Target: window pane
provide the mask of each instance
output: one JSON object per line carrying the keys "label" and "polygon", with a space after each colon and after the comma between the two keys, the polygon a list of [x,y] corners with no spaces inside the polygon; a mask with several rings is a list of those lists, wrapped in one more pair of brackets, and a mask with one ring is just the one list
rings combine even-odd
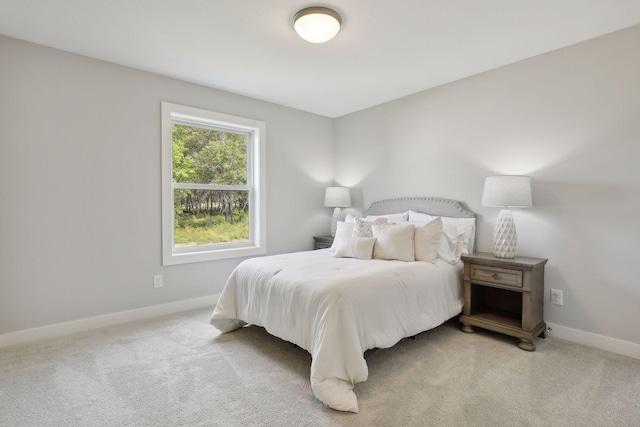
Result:
{"label": "window pane", "polygon": [[245,242],[249,241],[249,199],[247,191],[222,191],[174,189],[174,248],[187,247],[220,243],[226,243]]}
{"label": "window pane", "polygon": [[207,129],[198,127],[174,124],[172,133],[173,183],[191,183],[229,185],[247,185],[247,134]]}

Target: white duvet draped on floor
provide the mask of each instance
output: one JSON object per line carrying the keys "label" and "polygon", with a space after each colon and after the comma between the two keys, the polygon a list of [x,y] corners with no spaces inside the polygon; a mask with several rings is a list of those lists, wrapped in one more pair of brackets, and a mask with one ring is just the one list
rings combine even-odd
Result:
{"label": "white duvet draped on floor", "polygon": [[459,313],[462,307],[461,273],[462,263],[453,266],[439,259],[434,263],[334,258],[327,249],[249,259],[241,263],[229,277],[211,318],[211,324],[222,332],[229,332],[247,324],[262,326],[271,334],[293,343],[309,351],[312,356],[311,385],[315,396],[330,407],[338,410],[358,412],[357,400],[353,388],[356,383],[367,380],[368,370],[363,354],[367,349],[391,347],[401,339],[435,327]]}

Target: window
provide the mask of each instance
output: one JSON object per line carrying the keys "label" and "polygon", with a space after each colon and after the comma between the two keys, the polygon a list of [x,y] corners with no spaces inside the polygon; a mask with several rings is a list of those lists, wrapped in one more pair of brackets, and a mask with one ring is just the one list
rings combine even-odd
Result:
{"label": "window", "polygon": [[265,126],[263,122],[162,102],[162,215],[163,265],[168,265],[262,254],[266,253],[265,240],[265,209],[264,148]]}

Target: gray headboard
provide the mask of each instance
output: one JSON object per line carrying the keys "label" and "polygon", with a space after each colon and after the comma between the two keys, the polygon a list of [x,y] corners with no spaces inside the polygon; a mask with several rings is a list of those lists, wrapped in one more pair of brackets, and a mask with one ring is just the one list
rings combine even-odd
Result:
{"label": "gray headboard", "polygon": [[[475,218],[476,214],[465,208],[461,202],[448,199],[429,197],[409,197],[405,198],[400,198],[390,199],[373,202],[369,208],[364,212],[363,216],[372,215],[379,215],[397,213],[403,212],[411,210],[428,214],[435,216],[441,216],[457,218]],[[475,239],[475,225],[472,234],[473,240],[470,239],[469,252],[473,252]]]}
{"label": "gray headboard", "polygon": [[396,198],[373,202],[369,208],[364,212],[364,216],[369,215],[378,215],[405,212],[405,211],[412,210],[436,216],[445,216],[459,218],[475,218],[475,214],[464,207],[461,202],[453,200],[447,199],[428,197],[413,197],[411,198]]}

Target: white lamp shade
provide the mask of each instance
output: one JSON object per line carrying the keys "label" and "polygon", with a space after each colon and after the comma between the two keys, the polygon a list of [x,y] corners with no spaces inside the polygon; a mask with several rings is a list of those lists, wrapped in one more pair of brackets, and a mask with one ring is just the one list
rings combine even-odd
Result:
{"label": "white lamp shade", "polygon": [[329,207],[351,207],[351,201],[350,192],[348,188],[342,187],[327,187],[325,193],[324,206]]}
{"label": "white lamp shade", "polygon": [[339,32],[341,25],[341,18],[339,14],[330,9],[322,7],[310,7],[297,12],[294,18],[294,29],[301,38],[312,43],[323,43],[330,40]]}
{"label": "white lamp shade", "polygon": [[482,206],[493,207],[513,207],[528,208],[532,206],[532,200],[530,178],[527,176],[516,176],[511,175],[507,176],[494,176],[486,177],[484,187],[482,202]]}

